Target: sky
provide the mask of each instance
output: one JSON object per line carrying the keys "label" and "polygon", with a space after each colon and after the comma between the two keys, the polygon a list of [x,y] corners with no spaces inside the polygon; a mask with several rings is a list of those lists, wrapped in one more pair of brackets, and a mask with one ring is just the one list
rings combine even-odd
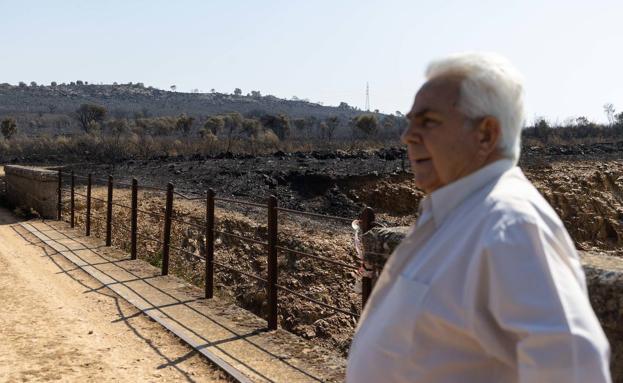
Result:
{"label": "sky", "polygon": [[606,122],[603,104],[613,103],[617,111],[623,111],[623,50],[620,45],[623,34],[623,1],[562,1],[508,0],[500,1],[330,0],[261,0],[180,0],[176,1],[142,0],[56,1],[0,0],[0,83],[36,82],[40,84],[59,83],[80,80],[92,83],[137,82],[168,90],[172,84],[185,93],[194,89],[231,93],[239,87],[245,94],[253,90],[283,98],[295,97],[337,106],[341,101],[364,109],[368,82],[371,108],[388,113],[409,111],[415,93],[424,80],[423,72],[430,61],[455,52],[476,51],[496,52],[509,58],[525,77],[527,123],[539,116],[560,123],[571,117],[585,116],[597,122]]}

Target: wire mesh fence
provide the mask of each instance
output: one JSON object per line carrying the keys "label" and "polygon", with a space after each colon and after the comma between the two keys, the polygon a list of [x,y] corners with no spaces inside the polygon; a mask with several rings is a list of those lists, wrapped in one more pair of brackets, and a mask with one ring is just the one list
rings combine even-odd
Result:
{"label": "wire mesh fence", "polygon": [[[162,276],[172,272],[205,287],[205,298],[214,297],[215,274],[220,281],[236,280],[244,285],[250,296],[257,297],[261,312],[265,315],[269,329],[277,329],[279,308],[288,303],[287,297],[304,301],[322,309],[357,318],[371,291],[371,279],[364,273],[361,277],[361,300],[358,306],[343,300],[332,302],[317,293],[323,289],[302,285],[288,275],[288,270],[306,268],[327,274],[340,270],[344,275],[354,276],[360,273],[362,265],[354,256],[349,259],[338,259],[331,255],[330,247],[301,246],[293,241],[292,220],[300,221],[310,240],[319,234],[321,225],[329,226],[328,238],[344,241],[352,232],[353,219],[294,210],[279,207],[277,198],[273,196],[264,204],[215,195],[214,190],[208,190],[202,195],[190,195],[175,191],[175,186],[170,183],[165,188],[139,184],[135,178],[131,183],[115,181],[112,176],[100,177],[70,173],[58,170],[58,219],[66,219],[72,227],[84,228],[86,236],[104,238],[107,246],[114,246],[127,251],[132,259],[140,258],[160,267]],[[358,226],[364,233],[374,225],[374,211],[366,207],[357,219]]]}

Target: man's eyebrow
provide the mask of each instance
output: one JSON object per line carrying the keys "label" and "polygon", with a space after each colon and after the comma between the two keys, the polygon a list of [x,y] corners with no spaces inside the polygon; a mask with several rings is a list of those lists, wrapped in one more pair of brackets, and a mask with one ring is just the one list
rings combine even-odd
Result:
{"label": "man's eyebrow", "polygon": [[407,119],[411,120],[414,119],[421,117],[433,111],[429,108],[425,108],[425,109],[415,112],[412,111],[410,112],[406,115]]}

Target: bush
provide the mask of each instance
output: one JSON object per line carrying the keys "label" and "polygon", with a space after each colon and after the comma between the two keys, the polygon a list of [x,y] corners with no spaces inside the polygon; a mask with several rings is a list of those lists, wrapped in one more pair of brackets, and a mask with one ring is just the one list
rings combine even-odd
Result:
{"label": "bush", "polygon": [[83,104],[75,111],[74,116],[78,121],[80,125],[85,132],[89,133],[93,127],[103,120],[107,112],[107,111],[104,107],[94,104]]}
{"label": "bush", "polygon": [[224,128],[225,124],[224,120],[222,117],[218,116],[212,116],[207,119],[207,120],[204,125],[204,131],[206,131],[206,133],[209,132],[213,135],[218,135],[220,131]]}
{"label": "bush", "polygon": [[290,126],[288,118],[283,114],[274,115],[268,114],[263,115],[259,118],[261,122],[264,127],[273,131],[276,136],[281,140],[287,139],[290,135]]}
{"label": "bush", "polygon": [[194,117],[189,117],[183,114],[178,117],[178,118],[175,125],[175,130],[183,132],[184,136],[189,134],[192,127],[194,121]]}
{"label": "bush", "polygon": [[140,135],[147,134],[153,135],[160,136],[168,135],[175,131],[177,123],[177,119],[172,117],[156,117],[152,118],[140,118],[135,120],[135,125],[134,132]]}
{"label": "bush", "polygon": [[5,118],[0,124],[0,128],[1,132],[5,139],[11,139],[17,132],[17,123],[15,119],[13,118]]}
{"label": "bush", "polygon": [[369,114],[362,114],[362,115],[355,117],[353,121],[353,127],[355,136],[361,136],[367,138],[375,136],[378,132],[379,123],[375,115]]}

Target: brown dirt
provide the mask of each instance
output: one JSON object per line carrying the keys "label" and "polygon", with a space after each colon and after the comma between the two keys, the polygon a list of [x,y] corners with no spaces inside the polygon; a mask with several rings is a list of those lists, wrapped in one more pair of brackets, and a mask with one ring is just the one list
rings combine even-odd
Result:
{"label": "brown dirt", "polygon": [[618,159],[608,161],[590,161],[556,162],[546,166],[530,167],[526,169],[527,175],[561,217],[566,227],[578,248],[583,250],[604,251],[611,255],[622,256],[623,250],[623,162]]}
{"label": "brown dirt", "polygon": [[[569,161],[559,160],[553,162],[523,165],[522,169],[527,177],[554,208],[563,221],[578,249],[589,251],[600,251],[617,257],[623,255],[623,161],[619,160],[585,161],[579,160]],[[369,197],[365,200],[372,206],[378,207],[379,216],[390,225],[409,225],[414,222],[413,209],[410,214],[405,206],[416,206],[424,195],[416,189],[409,178],[394,183],[382,182],[372,185],[368,190]]]}
{"label": "brown dirt", "polygon": [[[281,252],[279,258],[279,283],[288,288],[326,303],[354,313],[360,313],[361,297],[354,289],[358,278],[357,271],[334,266],[323,262],[306,258],[301,259]],[[279,293],[279,323],[281,327],[316,343],[338,349],[346,354],[356,323],[356,318],[327,309],[285,293]],[[279,245],[285,247],[338,260],[357,267],[352,240],[352,229],[349,224],[322,221],[280,214]],[[171,272],[198,286],[203,286],[205,263],[199,258],[204,241],[203,229],[173,221],[171,246],[183,249],[187,252],[172,250],[170,264]],[[219,296],[230,300],[262,317],[267,315],[266,293],[263,284],[244,276],[233,273],[216,266],[215,285]],[[222,235],[216,235],[215,259],[239,270],[266,278],[267,274],[265,246],[247,243]],[[232,206],[220,204],[216,210],[216,229],[266,242],[266,209],[249,208],[244,214],[230,210]],[[156,266],[161,266],[161,245],[139,234],[158,239],[162,237],[162,218],[139,213],[139,229],[138,256]],[[113,245],[129,251],[129,233],[124,226],[129,226],[130,219],[129,210],[114,205],[113,214]],[[186,201],[176,198],[174,202],[174,219],[201,224],[205,213],[205,207],[202,201]],[[145,191],[139,193],[139,210],[163,214],[164,197],[160,192]],[[93,208],[92,233],[100,238],[104,238],[105,203],[94,199]],[[85,223],[85,206],[83,198],[76,197],[76,225],[83,230]],[[130,206],[130,192],[125,189],[115,189],[114,200],[116,204]],[[93,198],[105,199],[106,192],[105,188],[98,187],[93,190]],[[64,211],[65,220],[69,219],[69,210]],[[78,187],[78,193],[85,194],[83,187]]]}
{"label": "brown dirt", "polygon": [[13,382],[60,381],[103,382],[136,381],[164,382],[193,381],[217,382],[226,381],[223,374],[209,365],[207,361],[157,324],[150,321],[133,307],[107,289],[93,290],[103,286],[80,271],[72,270],[73,266],[60,255],[46,254],[42,248],[31,246],[19,235],[11,214],[0,208],[0,302],[2,302],[0,320],[0,381]]}

